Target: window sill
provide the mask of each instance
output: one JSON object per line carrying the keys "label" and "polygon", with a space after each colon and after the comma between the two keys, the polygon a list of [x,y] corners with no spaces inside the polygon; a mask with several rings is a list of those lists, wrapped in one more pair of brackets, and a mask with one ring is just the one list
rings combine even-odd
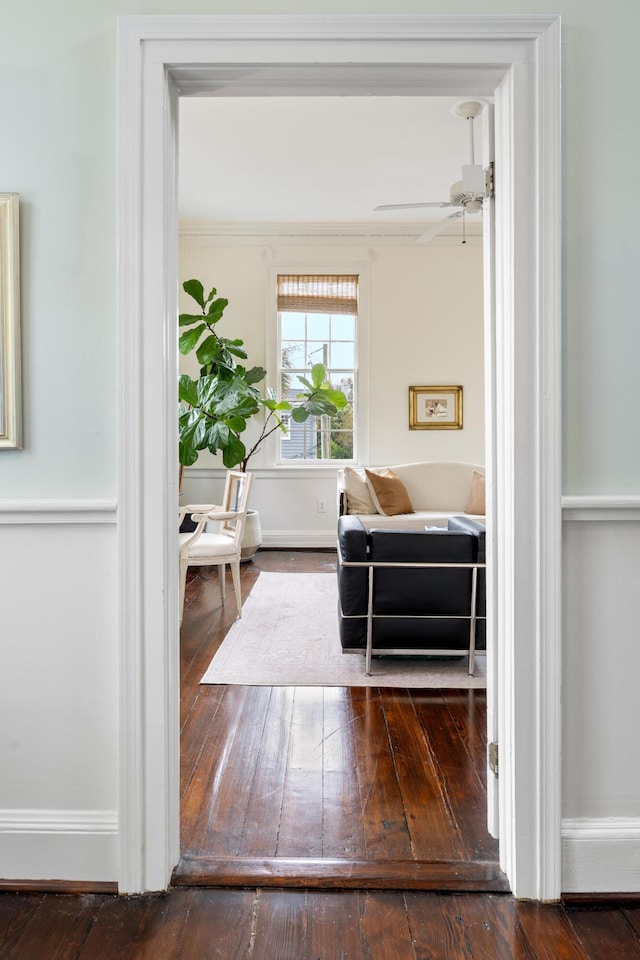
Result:
{"label": "window sill", "polygon": [[[288,479],[331,476],[336,477],[339,469],[346,465],[355,466],[352,462],[337,461],[330,464],[319,464],[311,462],[290,464],[286,463],[275,465],[250,467],[250,472],[257,477],[269,479]],[[221,467],[203,467],[193,466],[184,469],[184,477],[197,477],[201,479],[215,479],[225,477],[227,468]]]}

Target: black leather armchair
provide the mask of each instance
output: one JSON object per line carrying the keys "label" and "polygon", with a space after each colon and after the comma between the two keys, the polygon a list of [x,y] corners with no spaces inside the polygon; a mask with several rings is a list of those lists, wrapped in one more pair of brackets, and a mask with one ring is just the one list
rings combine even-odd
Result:
{"label": "black leather armchair", "polygon": [[475,650],[486,647],[485,615],[485,533],[483,524],[466,517],[452,517],[447,528],[420,530],[365,529],[357,516],[341,516],[338,523],[338,570],[340,635],[343,652],[365,654],[367,675],[371,672],[371,657],[386,655],[469,656],[469,674],[473,674]]}

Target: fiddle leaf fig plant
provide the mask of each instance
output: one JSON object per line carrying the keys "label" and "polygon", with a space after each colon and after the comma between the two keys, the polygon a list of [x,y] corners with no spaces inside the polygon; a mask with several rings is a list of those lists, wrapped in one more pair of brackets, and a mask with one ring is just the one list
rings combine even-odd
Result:
{"label": "fiddle leaf fig plant", "polygon": [[[183,288],[201,310],[197,313],[179,314],[179,327],[189,327],[179,336],[179,349],[184,356],[194,350],[200,367],[198,380],[182,373],[179,378],[179,460],[181,465],[189,466],[195,463],[201,450],[208,449],[212,454],[221,453],[224,465],[229,469],[238,466],[245,471],[249,460],[273,432],[287,429],[283,415],[289,414],[295,422],[302,423],[312,416],[333,416],[347,405],[347,398],[343,392],[333,388],[327,379],[325,366],[321,363],[311,366],[310,378],[299,378],[307,389],[297,394],[293,402],[277,399],[271,390],[263,398],[257,386],[266,377],[266,370],[258,366],[248,368],[237,361],[247,359],[243,340],[221,337],[216,329],[228,304],[228,300],[218,296],[215,287],[206,296],[200,280],[193,279],[183,283]],[[241,437],[252,419],[266,412],[258,438],[248,450]]]}

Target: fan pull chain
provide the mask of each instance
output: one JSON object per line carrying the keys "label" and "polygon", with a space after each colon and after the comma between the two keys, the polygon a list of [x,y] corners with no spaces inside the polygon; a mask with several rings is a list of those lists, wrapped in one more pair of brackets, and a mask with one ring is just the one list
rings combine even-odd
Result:
{"label": "fan pull chain", "polygon": [[462,217],[462,231],[463,235],[462,244],[466,244],[466,233],[465,212],[463,208]]}

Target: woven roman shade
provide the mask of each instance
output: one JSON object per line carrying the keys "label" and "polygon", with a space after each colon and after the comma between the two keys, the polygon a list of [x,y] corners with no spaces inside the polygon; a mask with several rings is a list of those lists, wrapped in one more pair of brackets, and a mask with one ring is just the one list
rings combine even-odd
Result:
{"label": "woven roman shade", "polygon": [[277,275],[277,307],[279,311],[315,313],[358,315],[358,275]]}

